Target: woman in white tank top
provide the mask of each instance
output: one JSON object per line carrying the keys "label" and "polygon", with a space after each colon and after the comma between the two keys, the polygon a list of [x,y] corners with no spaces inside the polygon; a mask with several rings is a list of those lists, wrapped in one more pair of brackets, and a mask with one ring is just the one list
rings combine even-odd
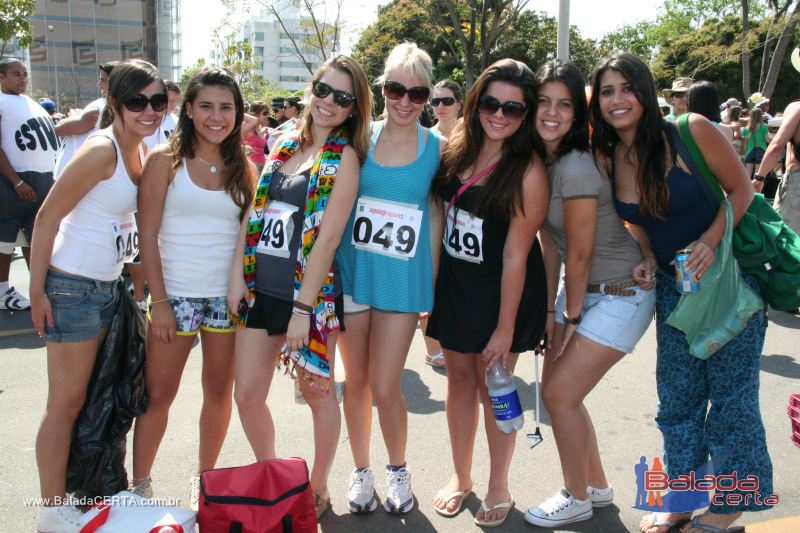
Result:
{"label": "woman in white tank top", "polygon": [[136,254],[138,239],[133,214],[136,208],[137,186],[142,169],[143,138],[152,133],[161,121],[167,102],[165,86],[154,66],[144,61],[134,60],[116,66],[109,79],[108,110],[113,118],[111,125],[90,137],[67,165],[39,211],[33,237],[30,286],[33,322],[39,334],[47,340],[48,402],[37,438],[36,451],[42,497],[46,506],[41,509],[37,529],[41,531],[70,531],[78,529],[79,510],[70,505],[55,505],[66,496],[66,469],[73,424],[84,402],[98,347],[114,317],[119,297],[115,286],[124,262]]}
{"label": "woman in white tank top", "polygon": [[134,435],[132,490],[148,498],[152,493],[150,473],[162,438],[166,429],[169,409],[179,387],[181,375],[196,335],[201,332],[203,359],[203,404],[200,419],[199,465],[190,480],[192,509],[197,510],[200,471],[214,468],[226,435],[232,406],[234,331],[226,299],[229,275],[244,209],[252,200],[256,170],[247,159],[240,141],[244,104],[236,81],[221,69],[209,68],[201,71],[189,81],[177,126],[168,144],[162,144],[149,155],[142,176],[139,199],[139,216],[141,228],[141,256],[150,292],[146,374],[149,402],[147,413],[137,418]]}

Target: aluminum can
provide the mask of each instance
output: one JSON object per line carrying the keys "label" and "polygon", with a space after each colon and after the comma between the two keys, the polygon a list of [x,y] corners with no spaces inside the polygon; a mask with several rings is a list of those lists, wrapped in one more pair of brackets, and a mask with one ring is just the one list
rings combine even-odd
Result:
{"label": "aluminum can", "polygon": [[697,276],[690,273],[686,265],[686,261],[691,253],[691,249],[683,249],[676,252],[675,259],[675,265],[676,287],[678,292],[683,293],[694,293],[700,290],[699,278]]}

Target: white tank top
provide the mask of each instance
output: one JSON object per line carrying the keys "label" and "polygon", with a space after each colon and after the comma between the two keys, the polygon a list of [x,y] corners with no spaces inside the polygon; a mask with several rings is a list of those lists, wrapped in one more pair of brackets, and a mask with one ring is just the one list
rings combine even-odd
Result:
{"label": "white tank top", "polygon": [[[130,262],[138,252],[138,233],[134,217],[137,206],[137,187],[128,175],[118,144],[110,127],[93,134],[111,139],[116,150],[116,167],[113,175],[95,185],[61,222],[54,244],[51,265],[67,273],[103,281],[112,281],[118,278],[125,262]],[[140,159],[144,155],[140,148]]]}
{"label": "white tank top", "polygon": [[240,209],[227,192],[205,189],[198,186],[190,179],[185,159],[167,190],[159,236],[163,276],[167,293],[172,296],[207,298],[226,295],[229,275],[240,227]]}

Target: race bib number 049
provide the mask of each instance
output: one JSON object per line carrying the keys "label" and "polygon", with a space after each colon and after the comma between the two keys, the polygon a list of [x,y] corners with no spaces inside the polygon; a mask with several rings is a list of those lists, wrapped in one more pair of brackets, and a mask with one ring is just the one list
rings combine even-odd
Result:
{"label": "race bib number 049", "polygon": [[483,220],[464,210],[451,209],[447,211],[445,232],[443,238],[443,243],[448,254],[455,258],[477,263],[483,263],[483,248],[482,244],[483,238]]}
{"label": "race bib number 049", "polygon": [[263,211],[264,227],[256,251],[259,253],[286,258],[290,255],[289,247],[294,231],[294,225],[292,219],[293,213],[297,211],[299,207],[278,201],[269,201]]}
{"label": "race bib number 049", "polygon": [[111,224],[116,253],[116,262],[132,262],[138,253],[139,241],[138,230],[135,221],[124,222],[112,221]]}
{"label": "race bib number 049", "polygon": [[357,248],[370,252],[382,254],[401,259],[413,258],[416,252],[422,220],[422,211],[413,207],[378,200],[366,197],[360,197],[356,205],[352,239],[352,244]]}

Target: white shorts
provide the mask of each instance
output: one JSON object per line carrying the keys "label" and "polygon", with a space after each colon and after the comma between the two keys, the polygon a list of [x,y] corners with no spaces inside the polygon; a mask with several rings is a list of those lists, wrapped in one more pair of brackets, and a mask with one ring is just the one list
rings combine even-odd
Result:
{"label": "white shorts", "polygon": [[11,255],[14,251],[16,247],[28,247],[29,244],[22,230],[19,230],[17,235],[16,242],[10,243],[0,242],[0,254]]}
{"label": "white shorts", "polygon": [[[632,296],[621,296],[590,293],[585,294],[581,321],[576,331],[583,336],[600,344],[625,353],[632,353],[636,344],[647,330],[653,318],[655,303],[655,290],[646,291],[634,286],[636,294]],[[562,316],[566,305],[566,291],[563,282],[560,286],[555,306],[555,322],[564,324]]]}
{"label": "white shorts", "polygon": [[369,305],[361,304],[354,302],[352,295],[343,294],[343,308],[345,314],[356,314],[365,312],[370,310],[371,308]]}

